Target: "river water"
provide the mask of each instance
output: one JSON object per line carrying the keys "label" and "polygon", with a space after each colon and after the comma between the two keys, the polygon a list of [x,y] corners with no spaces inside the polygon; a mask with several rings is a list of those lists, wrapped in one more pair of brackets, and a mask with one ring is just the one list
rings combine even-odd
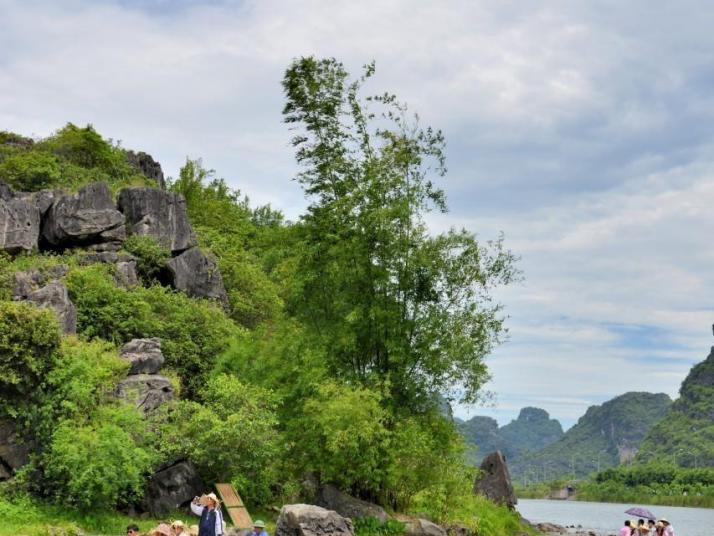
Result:
{"label": "river water", "polygon": [[634,506],[641,506],[651,511],[654,515],[668,519],[675,530],[675,536],[714,536],[714,509],[664,506],[609,503],[599,503],[580,501],[518,499],[517,509],[523,517],[534,523],[549,522],[565,526],[572,525],[581,525],[585,529],[591,529],[600,534],[617,534],[625,519],[630,519],[634,517],[626,515],[624,511]]}

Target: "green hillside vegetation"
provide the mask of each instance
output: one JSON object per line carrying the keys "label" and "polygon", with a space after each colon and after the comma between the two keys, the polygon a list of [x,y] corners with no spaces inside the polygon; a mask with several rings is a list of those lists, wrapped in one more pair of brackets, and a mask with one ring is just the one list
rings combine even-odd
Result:
{"label": "green hillside vegetation", "polygon": [[[484,535],[516,534],[522,530],[519,517],[470,494],[474,472],[464,458],[465,445],[452,422],[441,415],[433,401],[458,385],[462,401],[475,401],[488,375],[483,359],[500,341],[504,330],[501,306],[492,300],[491,289],[517,278],[513,257],[500,241],[482,243],[464,229],[432,235],[422,219],[429,210],[446,211],[444,192],[435,183],[445,174],[442,133],[419,126],[392,94],[363,99],[360,84],[375,71],[368,65],[361,78],[352,81],[337,60],[297,59],[284,74],[285,120],[290,126],[308,208],[298,222],[289,222],[271,206],[256,207],[198,160],[188,160],[168,189],[183,194],[202,249],[216,255],[231,305],[225,310],[216,302],[192,298],[162,285],[161,268],[169,254],[148,238],[130,237],[122,247],[136,257],[141,285],[127,289],[116,287],[112,265],[83,263],[78,249],[0,257],[0,418],[12,420],[32,450],[30,462],[0,488],[0,512],[6,515],[0,534],[17,534],[16,516],[32,518],[27,533],[45,533],[54,520],[108,533],[126,520],[114,513],[140,503],[149,475],[164,463],[191,459],[206,482],[231,481],[251,508],[304,500],[303,480],[308,473],[392,510],[421,513],[441,523],[460,521]],[[50,137],[34,141],[9,132],[0,133],[0,179],[23,192],[55,187],[73,190],[92,181],[105,180],[116,194],[125,185],[157,185],[132,165],[126,151],[92,129],[69,124]],[[143,337],[160,337],[166,361],[163,370],[181,396],[144,418],[134,406],[122,404],[109,395],[128,367],[117,355],[118,345]],[[45,273],[61,263],[69,268],[63,280],[77,309],[77,336],[61,336],[53,313],[30,304],[10,301],[14,273],[31,267]]]}
{"label": "green hillside vegetation", "polygon": [[714,463],[714,348],[705,360],[694,366],[681,385],[680,396],[672,405],[668,413],[648,434],[641,446],[636,459],[637,463],[650,463],[654,461],[667,462],[680,467],[711,467]]}
{"label": "green hillside vegetation", "polygon": [[522,408],[517,418],[500,428],[495,420],[488,417],[477,416],[458,424],[459,429],[467,442],[475,447],[470,449],[469,453],[474,463],[480,463],[484,456],[496,450],[502,451],[510,464],[515,463],[517,459],[527,452],[537,450],[558,440],[563,434],[562,427],[558,421],[550,418],[548,413],[543,409],[531,407]]}
{"label": "green hillside vegetation", "polygon": [[583,477],[597,470],[617,465],[633,458],[641,442],[652,427],[662,419],[671,404],[669,397],[665,394],[655,394],[640,392],[631,392],[619,396],[599,406],[591,406],[572,428],[567,431],[560,439],[538,451],[526,453],[511,465],[511,473],[521,481],[550,480],[567,476],[576,478]]}

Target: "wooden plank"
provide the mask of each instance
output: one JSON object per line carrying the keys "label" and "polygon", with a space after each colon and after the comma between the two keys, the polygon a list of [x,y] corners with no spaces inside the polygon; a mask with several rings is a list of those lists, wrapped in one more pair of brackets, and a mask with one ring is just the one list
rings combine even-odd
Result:
{"label": "wooden plank", "polygon": [[217,491],[222,503],[225,507],[234,526],[240,529],[248,529],[252,528],[252,519],[242,500],[231,484],[224,483],[220,483],[215,485]]}

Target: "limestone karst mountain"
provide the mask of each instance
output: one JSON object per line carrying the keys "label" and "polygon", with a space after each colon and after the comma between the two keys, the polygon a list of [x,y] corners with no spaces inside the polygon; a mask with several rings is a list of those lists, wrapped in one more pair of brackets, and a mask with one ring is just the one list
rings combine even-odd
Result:
{"label": "limestone karst mountain", "polygon": [[665,415],[672,401],[665,393],[629,392],[612,399],[598,406],[591,406],[575,425],[566,432],[561,438],[539,450],[527,453],[513,461],[510,465],[512,475],[516,478],[524,480],[539,480],[567,476],[581,477],[599,469],[624,463],[632,460],[646,435]]}
{"label": "limestone karst mountain", "polygon": [[660,422],[649,431],[636,457],[637,463],[647,463],[653,460],[667,461],[685,467],[705,467],[714,465],[714,346],[706,359],[692,368],[680,387],[680,395],[671,406],[668,412]]}

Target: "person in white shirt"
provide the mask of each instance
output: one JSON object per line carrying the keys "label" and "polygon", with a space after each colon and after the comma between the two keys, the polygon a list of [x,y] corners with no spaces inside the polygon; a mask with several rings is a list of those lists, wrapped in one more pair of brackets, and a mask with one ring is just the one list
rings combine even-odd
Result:
{"label": "person in white shirt", "polygon": [[200,516],[198,536],[221,536],[223,533],[223,520],[220,508],[220,503],[217,497],[214,493],[210,493],[201,497],[195,497],[190,505],[192,512],[196,515]]}

